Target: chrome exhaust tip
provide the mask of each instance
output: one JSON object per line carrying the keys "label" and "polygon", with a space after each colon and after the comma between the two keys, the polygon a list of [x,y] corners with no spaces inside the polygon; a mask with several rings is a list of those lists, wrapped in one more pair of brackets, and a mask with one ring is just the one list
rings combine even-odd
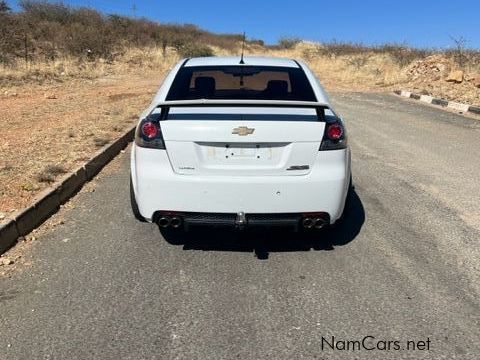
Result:
{"label": "chrome exhaust tip", "polygon": [[327,221],[324,218],[318,217],[314,219],[314,226],[316,229],[320,229],[326,226],[327,225]]}
{"label": "chrome exhaust tip", "polygon": [[308,217],[303,219],[302,224],[304,228],[309,229],[313,227],[314,223],[312,219]]}
{"label": "chrome exhaust tip", "polygon": [[180,217],[176,216],[175,216],[171,218],[171,220],[170,225],[174,228],[179,228],[182,224],[182,219]]}
{"label": "chrome exhaust tip", "polygon": [[171,222],[171,218],[167,216],[163,216],[158,219],[158,225],[163,228],[166,228],[170,226]]}

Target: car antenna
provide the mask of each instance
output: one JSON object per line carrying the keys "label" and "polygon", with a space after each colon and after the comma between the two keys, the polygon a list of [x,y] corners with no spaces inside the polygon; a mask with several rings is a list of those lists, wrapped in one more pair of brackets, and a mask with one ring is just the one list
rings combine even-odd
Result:
{"label": "car antenna", "polygon": [[246,35],[244,30],[243,34],[242,49],[241,55],[240,64],[245,64],[244,59],[244,51],[246,39]]}

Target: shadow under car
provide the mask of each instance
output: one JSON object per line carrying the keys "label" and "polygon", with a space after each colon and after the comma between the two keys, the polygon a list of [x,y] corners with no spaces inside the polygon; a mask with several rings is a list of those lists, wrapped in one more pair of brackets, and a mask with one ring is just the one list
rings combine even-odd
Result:
{"label": "shadow under car", "polygon": [[301,231],[297,232],[287,229],[273,227],[269,228],[253,228],[240,231],[236,229],[208,227],[191,227],[188,232],[158,227],[164,239],[171,244],[182,245],[184,250],[221,251],[255,252],[259,259],[267,259],[270,252],[286,252],[320,250],[333,250],[337,246],[343,246],[354,240],[359,233],[365,221],[365,212],[362,202],[354,188],[349,195],[350,197],[346,205],[343,219],[333,225],[321,230]]}

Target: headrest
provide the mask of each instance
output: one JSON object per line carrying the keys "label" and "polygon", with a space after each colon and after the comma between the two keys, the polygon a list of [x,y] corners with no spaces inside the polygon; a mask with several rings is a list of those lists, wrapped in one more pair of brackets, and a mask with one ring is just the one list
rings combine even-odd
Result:
{"label": "headrest", "polygon": [[204,95],[210,95],[214,93],[216,84],[215,79],[212,77],[197,77],[195,80],[195,90],[199,92]]}
{"label": "headrest", "polygon": [[268,81],[266,90],[267,92],[271,92],[277,94],[287,94],[288,92],[288,83],[287,81],[279,80],[271,80],[269,81]]}

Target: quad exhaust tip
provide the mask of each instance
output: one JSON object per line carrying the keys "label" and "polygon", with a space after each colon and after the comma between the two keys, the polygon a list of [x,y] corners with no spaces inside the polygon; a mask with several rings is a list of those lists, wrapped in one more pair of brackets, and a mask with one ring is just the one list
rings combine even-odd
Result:
{"label": "quad exhaust tip", "polygon": [[324,227],[327,223],[325,219],[320,217],[316,217],[314,222],[314,226],[316,229],[320,229]]}
{"label": "quad exhaust tip", "polygon": [[166,228],[170,226],[171,224],[171,218],[168,216],[161,216],[158,220],[158,225],[163,228]]}
{"label": "quad exhaust tip", "polygon": [[304,217],[302,221],[302,225],[304,229],[310,229],[314,228],[317,229],[321,229],[328,225],[328,220],[329,219],[324,216],[317,216],[313,215],[315,216],[308,216]]}
{"label": "quad exhaust tip", "polygon": [[175,216],[165,215],[161,215],[157,220],[158,227],[165,228],[171,227],[176,229],[181,227],[183,223],[183,219],[179,216],[173,215]]}
{"label": "quad exhaust tip", "polygon": [[314,222],[311,218],[307,217],[303,219],[302,223],[303,227],[307,229],[311,229],[313,227],[314,223]]}
{"label": "quad exhaust tip", "polygon": [[173,228],[179,228],[182,224],[182,219],[180,217],[176,216],[175,216],[171,218],[170,224],[172,227]]}

